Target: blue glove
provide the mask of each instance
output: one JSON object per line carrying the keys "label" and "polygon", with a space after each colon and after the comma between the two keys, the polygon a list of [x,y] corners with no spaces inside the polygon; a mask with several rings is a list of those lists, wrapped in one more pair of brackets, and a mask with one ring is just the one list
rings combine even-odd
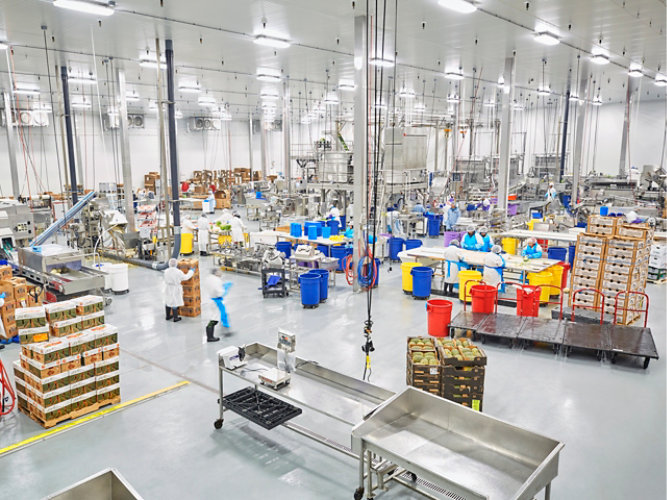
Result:
{"label": "blue glove", "polygon": [[190,271],[194,273],[195,272],[195,268],[190,268]]}
{"label": "blue glove", "polygon": [[6,297],[6,293],[5,292],[1,292],[3,293],[0,293],[0,299],[4,299]]}

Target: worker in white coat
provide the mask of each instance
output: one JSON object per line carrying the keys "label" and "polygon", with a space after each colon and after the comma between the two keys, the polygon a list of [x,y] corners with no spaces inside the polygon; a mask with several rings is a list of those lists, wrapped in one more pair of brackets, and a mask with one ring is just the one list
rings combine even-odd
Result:
{"label": "worker in white coat", "polygon": [[492,286],[496,286],[503,281],[502,276],[504,267],[507,265],[501,254],[502,248],[498,245],[494,245],[484,258],[484,262],[483,281]]}
{"label": "worker in white coat", "polygon": [[340,211],[335,202],[334,202],[328,212],[326,216],[327,219],[334,220],[338,222],[340,225]]}
{"label": "worker in white coat", "polygon": [[346,209],[346,225],[350,226],[352,222],[353,218],[354,208],[353,203],[349,203]]}
{"label": "worker in white coat", "polygon": [[210,224],[208,219],[205,213],[202,213],[197,221],[198,237],[198,244],[200,256],[207,256],[207,249],[209,240],[209,236]]}
{"label": "worker in white coat", "polygon": [[178,313],[178,307],[184,306],[183,295],[182,282],[191,278],[194,274],[195,270],[191,269],[186,273],[184,273],[176,267],[177,263],[176,258],[170,258],[168,265],[169,266],[164,272],[165,294],[164,298],[166,309],[166,320],[173,319],[174,323],[180,321],[181,319]]}
{"label": "worker in white coat", "polygon": [[233,216],[230,210],[226,208],[224,209],[223,209],[221,214],[217,222],[220,222],[221,225],[229,225]]}
{"label": "worker in white coat", "polygon": [[445,295],[453,294],[454,285],[458,283],[458,274],[460,270],[467,269],[467,265],[464,261],[463,255],[460,248],[460,242],[457,240],[452,240],[444,251],[445,269],[444,287],[443,291]]}
{"label": "worker in white coat", "polygon": [[245,241],[244,233],[246,228],[238,213],[234,213],[234,214],[229,223],[231,225],[231,229],[232,243],[238,246],[238,244],[243,245]]}
{"label": "worker in white coat", "polygon": [[188,234],[192,234],[194,235],[196,228],[195,224],[192,221],[188,215],[185,215],[182,220],[181,229],[182,233]]}
{"label": "worker in white coat", "polygon": [[221,340],[214,335],[215,328],[218,323],[222,323],[222,326],[227,329],[225,336],[230,335],[229,329],[230,325],[229,320],[223,300],[232,284],[231,282],[223,282],[222,278],[223,274],[221,269],[216,267],[211,270],[211,273],[204,282],[204,294],[210,299],[212,306],[208,308],[209,312],[209,321],[206,327],[207,342],[215,342]]}

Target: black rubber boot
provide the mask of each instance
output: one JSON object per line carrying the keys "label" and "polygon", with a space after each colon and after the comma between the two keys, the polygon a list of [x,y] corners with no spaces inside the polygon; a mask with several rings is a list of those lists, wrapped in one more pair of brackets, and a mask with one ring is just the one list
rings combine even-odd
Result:
{"label": "black rubber boot", "polygon": [[168,306],[165,307],[166,311],[166,320],[168,320],[172,319],[173,313],[172,308]]}
{"label": "black rubber boot", "polygon": [[173,308],[173,322],[176,322],[181,321],[182,318],[179,316],[178,312],[178,308]]}
{"label": "black rubber boot", "polygon": [[207,342],[216,342],[220,340],[219,338],[214,336],[214,332],[215,326],[217,323],[217,321],[210,321],[206,327]]}

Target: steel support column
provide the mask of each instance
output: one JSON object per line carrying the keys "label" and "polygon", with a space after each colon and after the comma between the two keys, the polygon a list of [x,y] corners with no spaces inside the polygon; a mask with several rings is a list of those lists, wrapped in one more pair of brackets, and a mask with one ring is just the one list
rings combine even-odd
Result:
{"label": "steel support column", "polygon": [[[16,156],[17,147],[16,146],[16,132],[12,120],[12,104],[11,97],[9,92],[3,92],[7,139],[7,143],[12,190],[14,199],[18,199],[20,195],[20,186],[18,176],[18,170]],[[55,122],[54,124],[54,131],[55,129]]]}
{"label": "steel support column", "polygon": [[167,97],[168,119],[169,153],[170,161],[172,198],[174,221],[174,237],[179,243],[174,245],[174,248],[180,248],[180,235],[181,231],[180,222],[179,184],[178,161],[176,138],[175,99],[174,94],[174,69],[173,62],[174,56],[172,40],[166,40],[166,49],[165,54],[166,58],[167,80]]}
{"label": "steel support column", "polygon": [[626,87],[626,95],[624,119],[623,129],[621,143],[621,151],[619,161],[618,176],[623,178],[626,174],[627,152],[629,139],[630,119],[630,114],[634,96],[638,88],[640,79],[628,76],[628,81]]}
{"label": "steel support column", "polygon": [[505,59],[505,67],[503,75],[504,79],[504,87],[501,94],[502,106],[502,117],[500,135],[500,145],[498,175],[498,209],[500,209],[502,218],[506,219],[507,215],[509,186],[510,156],[511,151],[512,123],[512,112],[514,96],[514,87],[516,58],[515,54]]}
{"label": "steel support column", "polygon": [[583,100],[583,105],[578,109],[577,116],[576,130],[573,151],[573,161],[571,205],[577,204],[579,196],[579,188],[582,165],[582,155],[584,139],[584,129],[585,121],[589,108],[589,90],[588,85],[589,79],[587,75],[587,65],[584,61],[580,69],[582,75],[577,83],[578,87],[577,97]]}
{"label": "steel support column", "polygon": [[283,107],[283,120],[282,118],[283,136],[284,172],[289,195],[292,191],[292,184],[291,153],[290,138],[291,110],[290,95],[289,78],[284,78]]}
{"label": "steel support column", "polygon": [[266,179],[268,174],[267,165],[267,153],[266,149],[267,145],[267,134],[266,129],[264,125],[263,117],[260,116],[260,118],[258,121],[260,128],[260,154],[261,166],[262,178]]}
{"label": "steel support column", "polygon": [[[125,201],[125,216],[128,222],[128,229],[133,232],[136,231],[136,226],[134,214],[132,171],[131,164],[127,112],[126,89],[126,82],[124,70],[119,68],[117,71],[117,81],[119,93],[119,110],[118,108],[119,119],[121,163],[123,179],[123,189]],[[161,106],[160,102],[157,106]]]}
{"label": "steel support column", "polygon": [[252,116],[252,112],[250,112],[248,117],[249,121],[248,133],[249,161],[249,166],[251,175],[251,179],[254,179],[253,162],[253,139]]}
{"label": "steel support column", "polygon": [[71,112],[68,79],[67,67],[63,66],[61,68],[61,76],[63,96],[64,114],[68,156],[68,162],[70,178],[70,187],[73,205],[78,203],[77,180],[74,145],[73,140],[73,133]]}

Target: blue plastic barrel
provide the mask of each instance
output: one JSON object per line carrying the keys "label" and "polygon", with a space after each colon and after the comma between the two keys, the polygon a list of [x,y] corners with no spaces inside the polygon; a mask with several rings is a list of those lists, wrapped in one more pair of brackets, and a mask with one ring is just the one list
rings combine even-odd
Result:
{"label": "blue plastic barrel", "polygon": [[380,271],[381,261],[379,258],[375,258],[375,262],[376,272],[375,280],[373,288],[375,288],[378,286],[379,282]]}
{"label": "blue plastic barrel", "polygon": [[389,254],[390,260],[395,261],[399,261],[398,253],[402,251],[404,243],[404,239],[396,237],[392,237],[388,239],[389,249]]}
{"label": "blue plastic barrel", "polygon": [[566,261],[568,249],[564,247],[549,247],[547,251],[547,255],[549,259],[552,259],[564,262]]}
{"label": "blue plastic barrel", "polygon": [[338,264],[338,270],[341,271],[343,270],[343,261],[348,254],[348,247],[341,245],[336,246],[332,246],[330,249],[330,257],[338,259],[339,263]]}
{"label": "blue plastic barrel", "polygon": [[317,250],[318,250],[328,257],[330,256],[330,247],[326,245],[317,244]]}
{"label": "blue plastic barrel", "polygon": [[439,236],[443,218],[443,215],[437,214],[427,214],[427,229],[429,237],[435,237]]}
{"label": "blue plastic barrel", "polygon": [[287,242],[282,241],[275,244],[275,248],[280,252],[281,252],[285,254],[286,258],[289,258],[291,254],[292,244],[289,242]]}
{"label": "blue plastic barrel", "polygon": [[576,250],[576,246],[575,244],[571,244],[570,246],[569,244],[568,258],[570,269],[572,269],[574,264]]}
{"label": "blue plastic barrel", "polygon": [[331,227],[330,227],[327,226],[322,228],[322,237],[326,239],[330,238],[331,236]]}
{"label": "blue plastic barrel", "polygon": [[600,215],[603,216],[607,216],[609,212],[609,207],[605,206],[601,206],[600,209]]}
{"label": "blue plastic barrel", "polygon": [[301,237],[302,235],[302,228],[301,224],[297,223],[291,223],[290,226],[290,235],[294,237]]}
{"label": "blue plastic barrel", "polygon": [[422,246],[422,241],[418,239],[408,239],[406,240],[405,241],[405,249],[408,250]]}
{"label": "blue plastic barrel", "polygon": [[347,226],[346,225],[346,216],[342,215],[340,217],[340,230],[344,230]]}
{"label": "blue plastic barrel", "polygon": [[318,236],[318,229],[316,225],[309,225],[307,228],[307,235],[309,240],[316,240]]}
{"label": "blue plastic barrel", "polygon": [[562,203],[565,208],[568,209],[570,208],[571,195],[565,194],[561,194]]}
{"label": "blue plastic barrel", "polygon": [[320,278],[319,287],[320,285],[319,298],[319,302],[321,303],[326,301],[328,297],[328,287],[329,271],[324,269],[312,269],[308,274],[316,275]]}
{"label": "blue plastic barrel", "polygon": [[303,306],[315,306],[319,304],[320,300],[320,289],[321,291],[320,283],[321,279],[318,274],[312,274],[312,271],[299,276],[299,280],[301,293],[301,301]]}
{"label": "blue plastic barrel", "polygon": [[337,235],[339,234],[340,224],[337,220],[331,220],[327,221],[327,225],[330,229],[330,234],[333,235]]}
{"label": "blue plastic barrel", "polygon": [[423,266],[420,266],[412,268],[411,272],[413,279],[413,297],[420,298],[426,298],[430,297],[431,291],[431,284],[433,272],[432,268]]}

